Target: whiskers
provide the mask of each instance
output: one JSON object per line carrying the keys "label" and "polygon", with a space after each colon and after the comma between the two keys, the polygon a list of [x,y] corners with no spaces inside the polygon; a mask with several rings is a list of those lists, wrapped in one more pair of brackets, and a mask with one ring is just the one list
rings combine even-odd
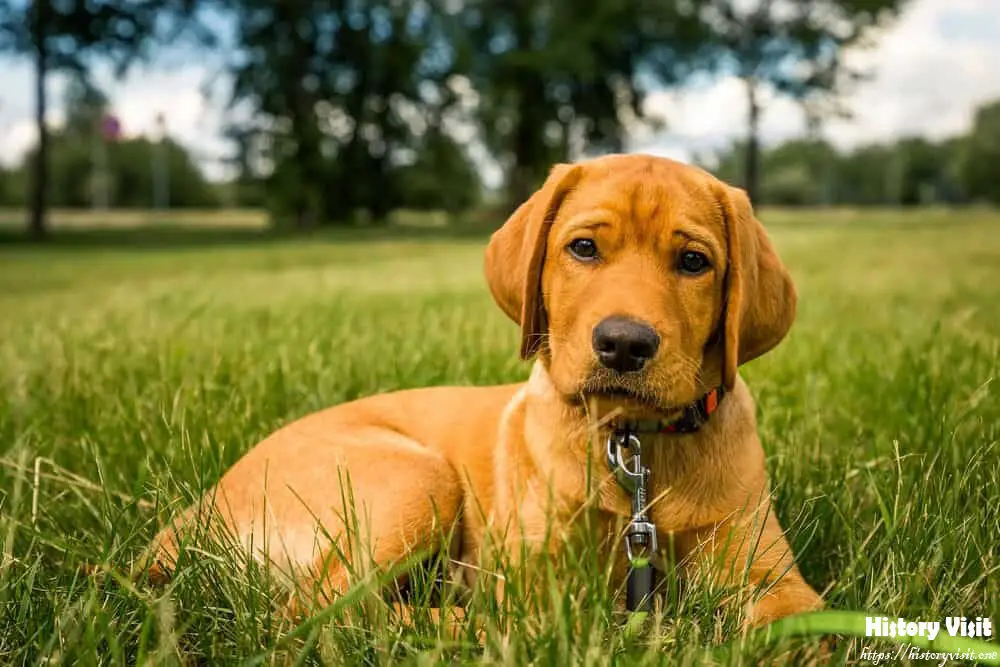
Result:
{"label": "whiskers", "polygon": [[706,391],[702,377],[702,367],[699,361],[681,353],[674,353],[669,358],[636,372],[620,373],[604,367],[594,362],[586,372],[585,378],[579,383],[577,391],[577,403],[582,404],[587,403],[589,397],[619,398],[644,404],[660,412],[666,412],[678,409],[695,400]]}
{"label": "whiskers", "polygon": [[640,402],[654,404],[659,403],[660,397],[651,389],[650,374],[642,371],[633,373],[620,373],[598,366],[591,370],[587,377],[581,384],[578,392],[582,395],[599,395],[620,396],[634,399]]}
{"label": "whiskers", "polygon": [[548,331],[529,334],[527,337],[532,345],[537,345],[539,350],[543,350],[547,353],[552,351],[552,342],[563,343],[567,342],[567,337],[563,336],[557,336]]}

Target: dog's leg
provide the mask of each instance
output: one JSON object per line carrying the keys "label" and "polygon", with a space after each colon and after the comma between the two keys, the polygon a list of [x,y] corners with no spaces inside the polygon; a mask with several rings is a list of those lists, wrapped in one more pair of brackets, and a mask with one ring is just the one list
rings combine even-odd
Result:
{"label": "dog's leg", "polygon": [[795,564],[791,549],[769,502],[765,501],[748,511],[736,514],[717,524],[701,529],[680,533],[675,536],[675,545],[688,573],[696,577],[710,577],[716,583],[727,585],[749,584],[756,592],[746,608],[745,627],[760,626],[786,616],[822,608],[823,600],[804,579]]}
{"label": "dog's leg", "polygon": [[[334,602],[370,575],[383,576],[395,565],[404,564],[409,557],[422,553],[449,557],[449,531],[454,527],[459,514],[460,500],[458,496],[439,506],[439,491],[431,502],[426,496],[406,495],[393,496],[407,511],[408,520],[402,521],[396,516],[382,516],[355,522],[360,535],[342,536],[306,571],[297,577],[296,588],[288,600],[285,612],[294,619],[301,619]],[[434,607],[426,607],[431,623],[439,627],[443,636],[451,640],[460,640],[464,627],[465,612],[461,607],[451,606],[445,609]],[[405,602],[395,601],[390,603],[401,623],[414,624],[416,616],[414,607]],[[422,469],[420,465],[414,465],[413,472],[436,473],[432,479],[441,479],[440,470]],[[377,535],[369,532],[374,525],[380,525]],[[366,534],[372,534],[370,542],[364,538]],[[347,611],[347,618],[353,617],[353,611]]]}
{"label": "dog's leg", "polygon": [[354,426],[319,442],[314,437],[297,439],[294,431],[259,445],[232,468],[206,497],[213,499],[217,510],[210,514],[189,508],[153,541],[154,575],[165,579],[172,574],[182,536],[204,531],[206,523],[232,537],[236,544],[260,561],[271,561],[295,585],[287,609],[297,615],[309,613],[334,600],[365,577],[404,563],[414,556],[447,548],[441,541],[449,535],[459,515],[463,494],[458,474],[441,455],[403,434],[383,428]]}
{"label": "dog's leg", "polygon": [[448,541],[457,521],[462,503],[462,488],[457,474],[446,461],[425,451],[392,451],[392,472],[378,472],[379,446],[369,445],[370,461],[375,469],[364,472],[356,467],[351,468],[351,497],[345,518],[340,512],[337,521],[325,520],[323,525],[327,546],[304,574],[298,577],[298,586],[290,604],[300,614],[331,602],[369,575],[377,577],[415,557],[427,557],[449,551]]}

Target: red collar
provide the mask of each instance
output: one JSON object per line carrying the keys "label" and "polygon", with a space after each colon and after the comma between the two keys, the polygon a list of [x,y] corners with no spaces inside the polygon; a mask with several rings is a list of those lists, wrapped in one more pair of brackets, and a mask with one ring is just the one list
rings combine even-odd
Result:
{"label": "red collar", "polygon": [[718,408],[725,393],[725,388],[721,386],[712,390],[693,403],[685,406],[681,415],[675,419],[669,420],[637,420],[626,423],[624,427],[636,434],[648,433],[667,434],[684,434],[696,432]]}

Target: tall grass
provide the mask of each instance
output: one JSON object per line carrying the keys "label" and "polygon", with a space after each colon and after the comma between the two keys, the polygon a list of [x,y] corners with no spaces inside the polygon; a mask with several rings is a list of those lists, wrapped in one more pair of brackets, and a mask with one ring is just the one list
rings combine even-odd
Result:
{"label": "tall grass", "polygon": [[[365,585],[318,616],[298,624],[284,617],[267,571],[227,559],[190,558],[173,584],[161,589],[123,577],[162,521],[210,487],[241,454],[275,428],[307,412],[372,393],[425,385],[501,383],[525,378],[528,368],[516,359],[516,331],[490,300],[480,273],[483,240],[330,238],[161,249],[88,244],[68,248],[0,247],[0,621],[0,663],[162,663],[223,662],[363,664],[480,661],[493,664],[756,663],[784,659],[815,642],[808,638],[738,644],[736,613],[718,609],[726,590],[670,580],[651,634],[624,639],[612,611],[616,597],[590,543],[581,540],[541,568],[541,582],[517,588],[523,570],[501,571],[516,592],[508,609],[499,609],[487,581],[465,601],[469,618],[455,634],[421,608],[408,620]],[[1000,400],[995,382],[1000,366],[1000,218],[908,214],[874,220],[781,215],[771,231],[801,290],[800,316],[791,336],[776,351],[743,370],[759,405],[760,428],[782,518],[805,576],[838,609],[874,609],[892,616],[937,620],[949,615],[988,616],[1000,622]],[[837,659],[856,658],[865,641],[838,643]],[[430,588],[417,576],[417,599]]]}

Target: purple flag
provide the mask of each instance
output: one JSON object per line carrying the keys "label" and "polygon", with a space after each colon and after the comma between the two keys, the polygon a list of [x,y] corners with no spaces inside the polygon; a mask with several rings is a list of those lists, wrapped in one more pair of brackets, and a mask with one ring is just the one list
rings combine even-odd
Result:
{"label": "purple flag", "polygon": [[116,141],[121,138],[122,130],[120,121],[116,116],[108,114],[101,120],[101,132],[105,141],[111,142]]}

